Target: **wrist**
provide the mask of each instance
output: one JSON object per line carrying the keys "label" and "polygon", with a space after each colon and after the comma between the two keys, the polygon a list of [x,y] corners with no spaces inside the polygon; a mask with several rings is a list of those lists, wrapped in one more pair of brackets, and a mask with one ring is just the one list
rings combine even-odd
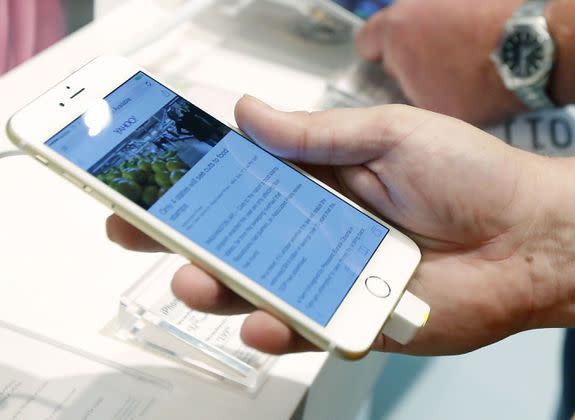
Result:
{"label": "wrist", "polygon": [[563,105],[575,102],[575,80],[573,77],[573,70],[575,67],[575,3],[571,0],[550,0],[546,8],[545,15],[550,33],[555,45],[555,60],[549,83],[549,93],[553,101],[559,105]]}
{"label": "wrist", "polygon": [[575,326],[575,187],[575,158],[556,158],[534,157],[536,161],[531,174],[525,174],[533,185],[531,192],[532,220],[519,256],[527,268],[528,278],[533,291],[532,316],[529,328]]}

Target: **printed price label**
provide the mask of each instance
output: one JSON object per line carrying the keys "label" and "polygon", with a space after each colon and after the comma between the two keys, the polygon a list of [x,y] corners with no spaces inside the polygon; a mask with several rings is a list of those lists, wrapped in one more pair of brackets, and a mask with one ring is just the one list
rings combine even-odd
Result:
{"label": "printed price label", "polygon": [[488,130],[490,132],[513,146],[536,153],[554,156],[566,156],[575,155],[575,106],[568,107],[525,114],[517,116],[499,125]]}

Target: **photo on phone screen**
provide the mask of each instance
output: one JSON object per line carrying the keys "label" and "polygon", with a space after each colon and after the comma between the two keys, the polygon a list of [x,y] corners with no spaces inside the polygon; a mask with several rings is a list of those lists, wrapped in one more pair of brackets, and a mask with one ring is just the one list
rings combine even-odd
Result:
{"label": "photo on phone screen", "polygon": [[366,20],[381,9],[386,7],[390,5],[394,0],[331,0],[335,3],[358,16],[361,18]]}
{"label": "photo on phone screen", "polygon": [[139,72],[46,142],[49,147],[88,172],[194,242],[207,250],[321,325],[327,324],[368,262],[390,230],[242,136],[144,73]]}

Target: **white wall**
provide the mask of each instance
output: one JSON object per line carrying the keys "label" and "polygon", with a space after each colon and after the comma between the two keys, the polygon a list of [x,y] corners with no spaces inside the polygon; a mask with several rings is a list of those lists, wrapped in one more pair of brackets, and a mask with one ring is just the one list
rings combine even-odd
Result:
{"label": "white wall", "polygon": [[[129,0],[94,0],[95,6],[95,17],[97,18],[102,16],[108,13],[115,8]],[[186,1],[195,1],[193,0],[156,0],[157,4],[165,5],[171,7],[177,6]]]}
{"label": "white wall", "polygon": [[102,16],[121,4],[127,0],[94,0],[94,7],[95,17],[98,18]]}

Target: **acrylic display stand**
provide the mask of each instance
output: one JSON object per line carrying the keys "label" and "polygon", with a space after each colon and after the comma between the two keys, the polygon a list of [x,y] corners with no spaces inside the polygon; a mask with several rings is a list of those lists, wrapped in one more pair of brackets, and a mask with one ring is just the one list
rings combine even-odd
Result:
{"label": "acrylic display stand", "polygon": [[222,316],[203,313],[191,310],[172,295],[170,284],[173,273],[187,261],[180,256],[166,256],[160,261],[122,296],[114,333],[116,337],[176,362],[193,374],[198,374],[214,380],[229,384],[250,393],[255,393],[264,381],[275,358],[245,346],[240,340],[239,331],[245,315]]}
{"label": "acrylic display stand", "polygon": [[[326,91],[318,107],[320,109],[327,109],[341,107],[363,107],[377,104],[394,103],[406,103],[405,98],[396,82],[383,72],[382,63],[371,63],[360,61],[355,61],[340,71],[328,81]],[[308,41],[333,44],[337,43],[350,42],[355,35],[355,30],[361,26],[361,19],[356,19],[344,12],[338,13],[318,3],[309,7],[306,13],[302,14],[295,26],[298,34]]]}

